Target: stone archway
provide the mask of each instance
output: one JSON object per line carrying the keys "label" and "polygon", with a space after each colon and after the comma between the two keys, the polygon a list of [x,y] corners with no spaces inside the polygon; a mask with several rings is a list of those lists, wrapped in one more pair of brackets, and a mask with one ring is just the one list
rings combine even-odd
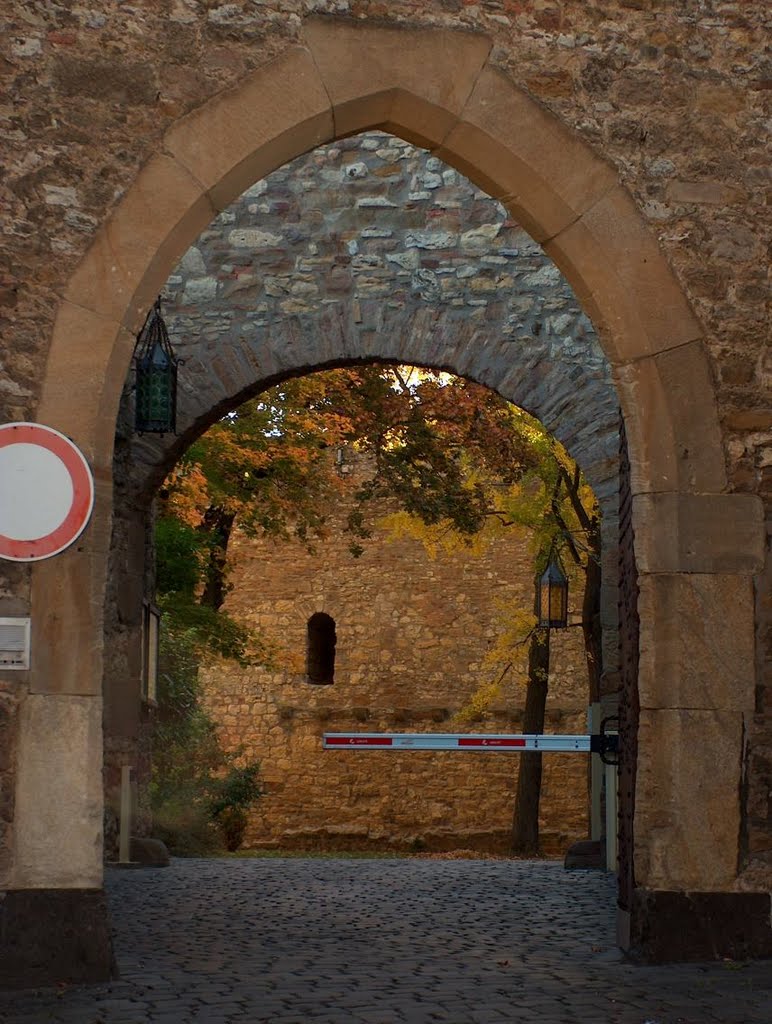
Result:
{"label": "stone archway", "polygon": [[[31,587],[36,653],[19,739],[14,859],[9,889],[98,891],[101,886],[101,621],[110,533],[112,441],[119,399],[139,323],[176,259],[213,215],[264,173],[322,142],[376,125],[427,147],[502,201],[563,270],[596,326],[617,384],[630,446],[632,510],[641,593],[640,734],[636,819],[636,873],[642,893],[665,892],[680,900],[688,890],[722,897],[702,902],[726,915],[741,899],[729,895],[738,873],[744,716],[753,710],[753,574],[763,567],[762,505],[754,495],[728,493],[710,370],[699,325],[655,241],[613,168],[556,118],[518,89],[494,63],[489,39],[475,34],[311,19],[304,27],[303,45],[294,46],[173,125],[99,234],[67,286],[56,317],[37,418],[73,436],[92,462],[98,485],[94,522],[83,543],[52,562],[33,566]],[[769,948],[769,896],[747,897],[755,915],[751,952]],[[35,753],[50,737],[67,735],[42,761]],[[654,920],[668,903],[640,904]],[[704,792],[705,756],[709,756],[711,788]],[[47,786],[52,765],[58,786]]]}

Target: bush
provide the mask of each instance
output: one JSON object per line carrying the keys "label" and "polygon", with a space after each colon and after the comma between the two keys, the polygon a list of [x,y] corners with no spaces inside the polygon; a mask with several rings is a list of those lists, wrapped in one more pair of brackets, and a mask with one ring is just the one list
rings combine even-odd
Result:
{"label": "bush", "polygon": [[198,638],[194,630],[178,625],[170,615],[161,636],[158,718],[154,734],[153,766],[150,792],[155,834],[164,841],[172,854],[178,856],[206,856],[224,847],[233,851],[240,845],[247,822],[246,811],[260,795],[259,765],[253,761],[240,767],[236,762],[241,753],[228,754],[221,747],[213,723],[200,704]]}
{"label": "bush", "polygon": [[243,809],[235,807],[229,807],[222,810],[216,818],[216,822],[222,839],[228,852],[235,852],[241,846],[248,821],[247,814]]}
{"label": "bush", "polygon": [[248,821],[246,811],[259,797],[262,791],[258,780],[259,766],[258,762],[251,762],[242,767],[232,766],[225,777],[219,780],[216,785],[217,794],[210,804],[209,808],[211,817],[219,829],[227,850],[232,852],[240,847]]}

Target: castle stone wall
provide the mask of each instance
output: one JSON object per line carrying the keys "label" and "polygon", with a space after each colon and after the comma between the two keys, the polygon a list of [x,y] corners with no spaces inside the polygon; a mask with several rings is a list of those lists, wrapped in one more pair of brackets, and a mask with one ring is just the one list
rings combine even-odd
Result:
{"label": "castle stone wall", "polygon": [[[479,849],[501,851],[508,848],[519,756],[514,754],[322,751],[322,732],[519,731],[525,694],[525,648],[513,653],[514,667],[506,672],[507,660],[488,660],[494,643],[518,612],[531,610],[533,602],[533,557],[526,534],[512,532],[478,553],[439,551],[431,558],[419,540],[378,530],[360,558],[352,558],[343,529],[348,505],[343,501],[329,520],[329,537],[312,553],[295,543],[278,544],[235,535],[230,552],[232,589],[225,608],[258,631],[274,649],[275,668],[269,671],[220,663],[205,675],[205,701],[226,747],[260,761],[266,792],[252,813],[245,845],[270,847]],[[546,754],[541,826],[545,848],[554,855],[587,832],[587,757]],[[551,676],[546,732],[585,732],[588,684],[580,628],[552,632]],[[337,642],[334,684],[313,686],[306,679],[307,621],[317,611],[335,619]],[[502,685],[487,709],[465,723],[453,719],[479,689],[503,676]],[[577,620],[582,593],[576,586],[571,611]]]}

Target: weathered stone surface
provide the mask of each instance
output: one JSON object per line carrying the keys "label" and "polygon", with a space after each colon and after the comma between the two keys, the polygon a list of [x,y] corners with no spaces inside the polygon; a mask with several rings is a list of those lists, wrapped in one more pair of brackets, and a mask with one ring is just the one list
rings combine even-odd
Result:
{"label": "weathered stone surface", "polygon": [[639,611],[641,622],[639,684],[641,708],[662,708],[717,709],[752,712],[754,705],[755,652],[752,615],[753,589],[750,577],[718,575],[643,575],[639,577]]}
{"label": "weathered stone surface", "polygon": [[98,888],[102,882],[102,721],[102,703],[99,698],[33,694],[26,697],[21,708],[18,745],[19,749],[16,796],[14,864],[11,885],[13,889]]}
{"label": "weathered stone surface", "polygon": [[[766,24],[766,6],[758,0],[738,6],[707,2],[700,6],[612,3],[599,18],[596,4],[546,8],[541,4],[521,3],[515,18],[489,6],[396,0],[386,8],[359,5],[346,31],[355,35],[358,22],[377,33],[384,21],[408,48],[415,23],[451,34],[471,28],[485,31],[491,66],[540,98],[574,140],[583,139],[612,166],[656,238],[655,257],[669,262],[699,323],[709,353],[721,424],[735,412],[769,407],[770,371],[763,292],[768,154],[765,144],[765,85],[757,41]],[[301,21],[284,0],[266,0],[255,13],[235,4],[216,9],[193,5],[113,5],[94,0],[87,10],[63,5],[7,13],[5,26],[10,43],[1,70],[3,94],[11,100],[2,110],[3,206],[7,226],[0,241],[2,334],[14,342],[4,350],[0,372],[0,402],[5,419],[42,417],[52,409],[55,425],[89,424],[86,448],[109,452],[98,466],[107,475],[116,402],[96,398],[105,365],[118,390],[128,366],[130,343],[107,354],[115,331],[106,321],[105,336],[91,335],[92,359],[68,376],[66,355],[81,331],[52,333],[55,303],[94,236],[91,224],[103,223],[160,147],[163,132],[189,110],[215,98],[211,120],[201,120],[193,148],[218,153],[218,126],[234,108],[226,103],[227,92],[300,39]],[[767,433],[744,423],[723,433],[729,487],[772,499]],[[271,95],[259,81],[243,106],[251,116],[262,96],[277,109],[300,93],[306,101],[298,113],[314,123],[264,154],[270,166],[332,134],[331,117],[321,128],[301,77],[288,74]],[[96,95],[75,103],[55,79],[63,45],[82,66],[113,56],[112,100]],[[586,249],[584,264],[620,261],[626,285],[606,297],[605,313],[638,292],[636,261],[643,251],[631,233],[628,247]],[[674,204],[667,194],[667,181],[700,182],[707,178],[741,191],[743,202]],[[642,269],[639,306],[653,307],[642,319],[658,326],[657,345],[672,348],[685,338],[677,330],[668,336],[669,309]],[[760,612],[758,631],[757,706],[769,706],[771,637]],[[356,97],[379,84],[370,77],[368,47],[335,48],[340,72],[353,63],[363,84]],[[263,172],[240,163],[236,144],[227,153],[229,199]],[[135,68],[142,88],[157,74],[159,90],[151,103],[121,92],[119,68]],[[74,190],[80,207],[46,202],[46,187]],[[3,570],[3,586],[28,590],[27,570]],[[314,9],[328,15],[342,10],[339,0],[314,0]],[[398,66],[427,63],[423,43]],[[378,324],[367,323],[360,351],[373,346]],[[94,574],[92,604],[101,604],[101,569]],[[625,324],[637,344],[643,340],[632,316]],[[264,363],[282,369],[281,356],[269,350]],[[468,310],[469,324],[480,324],[481,304]],[[167,265],[155,267],[160,287],[172,258],[166,251]],[[256,118],[244,115],[245,132],[259,131]],[[468,170],[474,168],[474,137],[466,148]],[[694,420],[704,421],[712,409],[694,408]],[[53,357],[46,374],[46,350],[53,336]],[[54,400],[36,404],[43,385]],[[463,103],[475,79],[465,73]],[[481,158],[474,181],[486,184]],[[530,196],[524,206],[537,207],[541,196]],[[759,756],[754,771],[768,779]],[[242,152],[256,153],[253,135]],[[490,170],[501,154],[495,151],[485,165]],[[326,27],[331,37],[339,27],[331,18]],[[98,279],[99,261],[91,266],[91,279]],[[318,89],[322,112],[330,104]],[[582,293],[591,315],[597,307]],[[244,346],[241,358],[257,358]],[[570,146],[555,158],[565,162]],[[33,29],[28,17],[44,20]]]}
{"label": "weathered stone surface", "polygon": [[741,815],[741,779],[744,729],[743,714],[732,711],[705,711],[689,709],[659,710],[641,709],[639,727],[639,755],[636,786],[635,839],[635,873],[637,884],[648,889],[675,889],[713,891],[731,888],[737,872]]}
{"label": "weathered stone surface", "polygon": [[714,204],[723,206],[740,201],[745,198],[741,190],[721,182],[699,181],[695,182],[679,181],[671,181],[667,188],[668,198],[675,203],[703,203]]}
{"label": "weathered stone surface", "polygon": [[98,452],[91,463],[95,468],[95,514],[89,527],[73,545],[53,558],[36,562],[32,574],[31,599],[31,647],[36,653],[30,664],[28,687],[31,694],[101,695],[102,647],[88,642],[86,638],[103,627],[103,608],[105,581],[98,568],[109,551],[111,539],[111,522],[100,512],[110,505],[111,478],[98,470]]}
{"label": "weathered stone surface", "polygon": [[[242,81],[234,92],[217,95],[167,132],[165,147],[206,187],[215,206],[221,209],[272,169],[293,158],[307,147],[309,137],[316,145],[333,137],[333,122],[328,97],[311,56],[305,49],[291,48],[267,67],[260,68]],[[271,111],[271,119],[253,116],[255,106]]]}
{"label": "weathered stone surface", "polygon": [[53,73],[55,85],[63,96],[105,101],[132,106],[137,105],[153,104],[157,96],[159,84],[156,68],[149,62],[119,61],[100,58],[84,59],[74,55],[62,54],[55,58]]}
{"label": "weathered stone surface", "polygon": [[772,957],[772,928],[770,921],[772,898],[769,893],[676,892],[641,888],[636,890],[632,929],[628,951],[632,957],[653,963],[723,960],[743,961],[748,959]]}
{"label": "weathered stone surface", "polygon": [[488,65],[477,79],[460,121],[443,141],[438,154],[464,172],[469,173],[491,194],[505,202],[530,234],[541,242],[553,237],[595,203],[615,183],[616,175],[612,167],[599,158],[589,159],[578,138],[571,136],[550,112],[536,104],[500,70]]}
{"label": "weathered stone surface", "polygon": [[148,837],[132,836],[130,843],[130,860],[146,866],[159,867],[165,867],[169,865],[170,859],[168,851],[164,843],[160,840]]}
{"label": "weathered stone surface", "polygon": [[[681,490],[714,493],[726,489],[726,472],[720,444],[719,425],[715,416],[709,420],[694,416],[694,409],[714,406],[713,386],[707,354],[703,342],[697,341],[617,368],[617,378],[623,385],[623,408],[628,426],[628,437],[632,454],[631,492]],[[649,411],[645,422],[634,415],[635,408],[645,408]]]}
{"label": "weathered stone surface", "polygon": [[37,888],[5,892],[0,899],[0,988],[27,988],[68,984],[84,984],[109,981],[116,973],[106,899],[103,890],[78,888],[56,889]]}
{"label": "weathered stone surface", "polygon": [[656,239],[642,222],[632,223],[630,215],[635,206],[625,188],[618,186],[609,191],[585,212],[546,243],[545,251],[571,280],[586,311],[603,337],[609,360],[616,363],[654,354],[701,338],[701,328],[668,266],[659,259]]}
{"label": "weathered stone surface", "polygon": [[743,573],[751,575],[760,571],[764,564],[763,505],[754,495],[702,495],[661,493],[635,496],[633,502],[637,562],[641,572]]}
{"label": "weathered stone surface", "polygon": [[305,22],[302,30],[332,103],[337,134],[343,135],[381,125],[403,133],[405,137],[420,144],[437,144],[441,142],[461,111],[490,51],[491,41],[483,35],[461,32],[412,30],[410,34],[410,46],[406,46],[405,34],[400,25],[368,24],[313,18]]}
{"label": "weathered stone surface", "polygon": [[189,232],[198,232],[212,217],[215,211],[200,182],[176,161],[163,154],[149,162],[143,169],[131,194],[100,231],[94,243],[99,275],[91,263],[72,276],[68,285],[66,298],[72,303],[136,330],[141,326],[152,298],[153,282],[144,282],[144,288],[140,288],[149,266],[156,261],[162,266],[165,254],[173,257],[186,242]]}

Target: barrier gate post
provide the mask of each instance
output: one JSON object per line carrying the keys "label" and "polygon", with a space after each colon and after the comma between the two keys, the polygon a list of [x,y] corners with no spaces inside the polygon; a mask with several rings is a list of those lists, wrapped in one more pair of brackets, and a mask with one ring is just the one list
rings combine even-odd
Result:
{"label": "barrier gate post", "polygon": [[617,764],[605,764],[605,792],[606,846],[606,870],[617,873],[617,869],[618,791],[618,775]]}
{"label": "barrier gate post", "polygon": [[[603,831],[602,822],[602,794],[604,770],[604,766],[598,753],[594,752],[591,754],[590,769],[590,839],[596,841],[601,839]],[[588,712],[588,732],[592,735],[599,733],[601,722],[601,702],[594,702],[589,705]]]}

